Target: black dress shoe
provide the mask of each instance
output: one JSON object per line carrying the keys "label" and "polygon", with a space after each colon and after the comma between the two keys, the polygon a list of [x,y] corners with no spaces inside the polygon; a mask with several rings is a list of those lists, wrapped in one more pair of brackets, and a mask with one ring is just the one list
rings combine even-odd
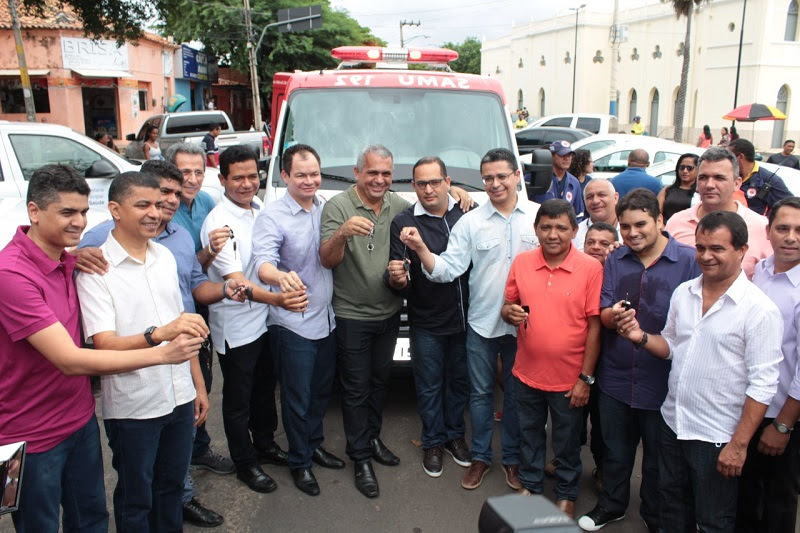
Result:
{"label": "black dress shoe", "polygon": [[308,495],[315,496],[320,494],[320,488],[317,481],[310,468],[299,468],[295,469],[291,469],[292,477],[297,488]]}
{"label": "black dress shoe", "polygon": [[345,462],[334,455],[330,453],[321,446],[313,452],[312,460],[321,467],[333,469],[341,469],[345,467]]}
{"label": "black dress shoe", "polygon": [[388,466],[395,466],[400,463],[400,459],[386,447],[380,438],[375,438],[370,441],[370,444],[372,458],[381,464]]}
{"label": "black dress shoe", "polygon": [[264,449],[260,449],[257,451],[259,464],[271,464],[279,466],[288,466],[288,454],[275,443],[273,442],[270,447]]}
{"label": "black dress shoe", "polygon": [[372,467],[371,461],[369,459],[361,461],[354,462],[355,478],[355,484],[357,489],[368,498],[376,498],[379,494],[379,486]]}
{"label": "black dress shoe", "polygon": [[202,506],[194,497],[190,502],[184,503],[182,512],[184,522],[191,524],[198,527],[206,527],[208,528],[220,526],[224,521],[222,516],[215,512]]}
{"label": "black dress shoe", "polygon": [[258,465],[251,465],[253,466],[237,469],[237,478],[244,482],[251,490],[262,493],[268,493],[273,491],[278,487],[274,480],[267,475]]}

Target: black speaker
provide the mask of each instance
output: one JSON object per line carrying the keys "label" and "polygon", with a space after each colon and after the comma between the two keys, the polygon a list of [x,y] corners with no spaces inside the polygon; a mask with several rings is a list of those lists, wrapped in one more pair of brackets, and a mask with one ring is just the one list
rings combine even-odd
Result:
{"label": "black speaker", "polygon": [[479,533],[580,533],[580,529],[574,521],[568,517],[550,501],[541,495],[525,496],[513,494],[505,496],[489,498],[483,505],[479,519]]}

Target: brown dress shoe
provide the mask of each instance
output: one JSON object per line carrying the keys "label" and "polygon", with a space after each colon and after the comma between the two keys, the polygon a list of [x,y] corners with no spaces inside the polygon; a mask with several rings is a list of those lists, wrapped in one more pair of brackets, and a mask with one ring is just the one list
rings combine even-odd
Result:
{"label": "brown dress shoe", "polygon": [[490,465],[481,461],[472,461],[465,474],[462,480],[462,487],[468,490],[472,490],[478,488],[481,484],[484,477],[490,468]]}
{"label": "brown dress shoe", "polygon": [[518,490],[522,488],[521,483],[519,479],[519,464],[507,465],[503,464],[502,466],[506,477],[506,481],[508,486],[514,490]]}
{"label": "brown dress shoe", "polygon": [[565,514],[569,517],[574,519],[574,502],[569,500],[561,499],[557,501],[557,507]]}

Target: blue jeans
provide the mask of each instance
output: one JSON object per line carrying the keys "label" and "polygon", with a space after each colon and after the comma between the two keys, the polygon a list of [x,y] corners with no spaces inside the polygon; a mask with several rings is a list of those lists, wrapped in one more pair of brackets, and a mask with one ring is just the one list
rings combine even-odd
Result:
{"label": "blue jeans", "polygon": [[627,509],[630,497],[630,481],[634,466],[639,440],[643,445],[642,474],[640,492],[641,503],[640,514],[651,529],[657,529],[659,522],[659,492],[658,453],[661,435],[661,416],[658,410],[635,409],[598,390],[599,394],[598,401],[605,449],[603,453],[602,474],[603,492],[599,497],[598,504],[614,513],[624,513]]}
{"label": "blue jeans", "polygon": [[447,335],[436,335],[420,327],[410,326],[410,341],[412,364],[417,396],[418,408],[423,427],[422,432],[422,444],[424,449],[429,449],[463,437],[465,433],[465,410],[468,398],[469,384],[467,371],[466,332]]}
{"label": "blue jeans", "polygon": [[59,529],[59,503],[63,511],[63,532],[108,532],[108,521],[103,474],[103,464],[100,446],[98,422],[93,414],[84,426],[53,448],[45,452],[27,454],[24,465],[24,476],[20,496],[20,509],[12,514],[13,523],[18,533],[56,533]]}
{"label": "blue jeans", "polygon": [[698,529],[702,533],[729,533],[734,531],[737,505],[738,478],[724,478],[716,469],[718,457],[725,444],[718,444],[700,441],[678,440],[676,435],[662,419],[661,426],[661,439],[659,453],[659,488],[661,501],[660,524],[662,533],[695,533]]}
{"label": "blue jeans", "polygon": [[183,531],[182,500],[183,484],[190,458],[194,412],[193,402],[187,402],[166,415],[150,419],[108,419],[104,423],[112,454],[112,464],[118,475],[118,481],[113,494],[115,525],[118,533],[157,531]]}
{"label": "blue jeans", "polygon": [[546,425],[549,410],[552,424],[551,434],[552,446],[556,460],[556,483],[554,490],[559,500],[576,501],[578,494],[578,486],[582,470],[580,455],[581,447],[580,440],[585,408],[570,408],[570,399],[564,396],[567,391],[549,392],[530,387],[515,378],[516,384],[516,398],[521,440],[521,450],[519,476],[521,484],[534,494],[542,494],[547,445],[546,436]]}
{"label": "blue jeans", "polygon": [[[185,505],[189,503],[194,498],[195,485],[192,477],[191,476],[191,466],[188,467],[183,483],[182,502]],[[194,448],[195,441],[199,432],[198,427],[194,426],[192,431],[193,435],[193,440],[192,449],[190,449],[190,455]]]}
{"label": "blue jeans", "polygon": [[310,468],[313,453],[324,441],[323,421],[330,401],[335,370],[336,356],[336,340],[335,333],[331,333],[326,337],[316,340],[307,339],[286,328],[279,326],[270,326],[270,334],[272,349],[276,362],[276,372],[280,381],[281,409],[283,423],[289,445],[288,460],[290,468]]}
{"label": "blue jeans", "polygon": [[470,386],[470,415],[472,435],[472,459],[491,464],[493,455],[491,446],[494,421],[494,393],[497,370],[497,360],[499,354],[502,365],[502,378],[504,389],[503,411],[501,422],[502,463],[509,465],[518,464],[520,457],[520,432],[517,417],[514,380],[511,373],[515,359],[517,342],[515,336],[507,335],[495,338],[484,338],[468,326],[467,331],[467,358]]}

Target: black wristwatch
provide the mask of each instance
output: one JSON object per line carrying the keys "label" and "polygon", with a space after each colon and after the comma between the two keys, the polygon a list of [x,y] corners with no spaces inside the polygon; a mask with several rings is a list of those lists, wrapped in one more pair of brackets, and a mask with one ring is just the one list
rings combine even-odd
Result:
{"label": "black wristwatch", "polygon": [[794,428],[780,422],[776,419],[774,419],[772,423],[772,424],[779,433],[784,434],[788,434],[792,432]]}
{"label": "black wristwatch", "polygon": [[596,379],[594,376],[587,375],[582,373],[579,374],[579,379],[586,383],[587,385],[591,386],[595,383]]}
{"label": "black wristwatch", "polygon": [[638,348],[642,348],[648,342],[649,338],[647,333],[643,331],[643,334],[641,339],[638,343],[634,343],[634,345]]}
{"label": "black wristwatch", "polygon": [[150,346],[155,347],[159,345],[159,343],[155,342],[152,336],[152,335],[156,328],[156,326],[151,326],[145,330],[144,335],[146,341]]}

